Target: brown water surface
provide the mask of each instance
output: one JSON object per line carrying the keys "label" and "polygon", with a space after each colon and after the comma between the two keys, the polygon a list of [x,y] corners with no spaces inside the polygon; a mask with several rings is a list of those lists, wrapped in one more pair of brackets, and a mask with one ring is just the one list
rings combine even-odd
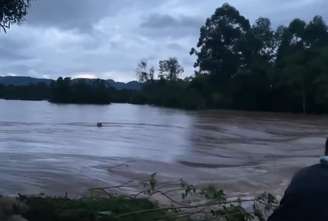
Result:
{"label": "brown water surface", "polygon": [[[288,183],[292,175],[302,167],[316,163],[323,150],[323,144],[328,132],[328,116],[306,116],[302,115],[222,111],[207,111],[191,112],[146,106],[123,104],[114,104],[106,106],[82,105],[59,105],[42,102],[10,101],[0,100],[0,194],[39,193],[62,194],[66,192],[73,194],[80,194],[92,187],[113,185],[121,183],[132,178],[140,179],[157,171],[161,180],[177,180],[181,177],[194,184],[215,183],[229,192],[252,193],[268,191],[280,194]],[[103,128],[96,127],[96,122],[103,122]]]}

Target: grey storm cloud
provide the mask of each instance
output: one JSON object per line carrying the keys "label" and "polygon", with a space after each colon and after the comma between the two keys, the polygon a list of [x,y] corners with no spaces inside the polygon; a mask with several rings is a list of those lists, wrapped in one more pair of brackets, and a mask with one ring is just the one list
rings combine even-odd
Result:
{"label": "grey storm cloud", "polygon": [[193,28],[201,24],[200,19],[197,19],[193,17],[183,16],[178,17],[176,18],[170,15],[151,14],[141,25],[143,27],[154,29],[171,28],[191,27]]}
{"label": "grey storm cloud", "polygon": [[150,6],[154,4],[149,1],[143,1],[117,0],[45,0],[34,0],[33,4],[31,9],[32,13],[30,13],[27,19],[28,23],[34,25],[44,26],[46,27],[50,26],[54,26],[66,29],[75,28],[82,30],[92,28],[93,25],[100,20],[106,17],[113,17],[126,9],[126,6],[140,8],[146,4]]}
{"label": "grey storm cloud", "polygon": [[149,36],[166,37],[170,36],[175,37],[179,37],[189,35],[193,35],[202,24],[204,19],[196,17],[181,15],[176,17],[167,14],[163,15],[159,14],[152,14],[147,17],[141,24],[140,28],[141,32]]}
{"label": "grey storm cloud", "polygon": [[307,20],[318,14],[323,16],[327,21],[328,0],[228,0],[224,1],[212,0],[121,0],[32,0],[32,6],[26,19],[22,24],[13,26],[7,34],[0,33],[0,75],[26,75],[40,77],[56,78],[60,76],[73,76],[111,78],[117,80],[126,81],[135,79],[135,69],[139,59],[147,59],[149,63],[156,66],[159,60],[172,56],[177,57],[185,67],[186,75],[193,73],[192,65],[195,59],[189,55],[190,48],[196,45],[199,34],[200,26],[204,23],[206,18],[213,14],[216,8],[227,2],[239,9],[241,13],[252,21],[259,17],[269,17],[275,27],[281,24],[286,24],[292,19],[297,17]]}

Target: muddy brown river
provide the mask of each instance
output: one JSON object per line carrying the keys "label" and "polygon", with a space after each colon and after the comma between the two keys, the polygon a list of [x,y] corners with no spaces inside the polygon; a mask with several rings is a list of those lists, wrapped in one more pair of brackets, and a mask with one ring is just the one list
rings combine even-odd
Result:
{"label": "muddy brown river", "polygon": [[[201,184],[214,183],[231,193],[255,194],[266,191],[281,194],[293,174],[302,167],[316,163],[323,152],[323,144],[328,134],[328,116],[309,116],[299,115],[228,111],[186,111],[146,106],[123,104],[113,104],[106,106],[84,105],[57,105],[46,102],[14,101],[0,100],[0,194],[34,193],[63,194],[67,192],[75,195],[82,194],[90,188],[120,184],[132,179],[141,179],[157,171],[160,180],[178,180],[182,178],[193,184]],[[103,127],[97,128],[97,122],[103,122]]]}

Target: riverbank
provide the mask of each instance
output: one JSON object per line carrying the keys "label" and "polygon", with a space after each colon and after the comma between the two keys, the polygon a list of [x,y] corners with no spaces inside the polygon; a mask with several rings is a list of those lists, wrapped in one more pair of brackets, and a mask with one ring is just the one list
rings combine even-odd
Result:
{"label": "riverbank", "polygon": [[[0,220],[3,221],[79,221],[152,221],[159,218],[169,221],[174,220],[172,215],[171,215],[166,211],[159,210],[158,205],[146,199],[129,199],[125,197],[99,198],[86,198],[72,199],[60,197],[34,196],[20,196],[16,198],[0,197]],[[127,214],[137,211],[148,210],[157,210],[156,213],[148,213],[136,214],[119,218],[120,215]]]}
{"label": "riverbank", "polygon": [[[212,94],[208,91],[204,93],[192,87],[197,85],[197,78],[193,79],[194,83],[187,80],[170,81],[162,80],[158,80],[144,83],[132,82],[128,83],[124,86],[114,86],[107,81],[98,79],[80,79],[60,78],[56,81],[51,81],[47,83],[23,84],[24,85],[16,84],[12,85],[8,84],[0,84],[0,99],[32,101],[43,100],[55,103],[70,104],[93,104],[104,105],[114,103],[145,105],[152,105],[157,107],[172,108],[183,110],[220,110],[225,109],[229,110],[246,111],[272,112],[279,113],[306,113],[319,114],[328,113],[325,107],[320,104],[311,103],[305,110],[301,109],[301,105],[293,99],[289,98],[282,103],[286,96],[279,98],[270,96],[260,102],[255,98],[259,97],[257,93],[248,97],[248,103],[241,99],[246,96],[239,95],[234,99],[223,96],[220,92]],[[206,84],[201,87],[206,88]]]}
{"label": "riverbank", "polygon": [[182,180],[176,186],[171,183],[158,183],[156,174],[152,174],[148,179],[143,181],[143,191],[135,194],[117,194],[116,190],[134,185],[133,182],[111,187],[94,189],[90,191],[88,196],[76,198],[60,197],[56,196],[50,197],[43,194],[39,195],[20,195],[15,198],[4,197],[0,196],[0,220],[5,221],[99,221],[147,221],[153,220],[174,221],[178,220],[185,221],[204,221],[221,219],[226,220],[266,220],[268,217],[278,205],[278,201],[273,195],[265,193],[258,196],[250,197],[229,197],[221,190],[211,185],[203,187],[197,187],[189,184]]}

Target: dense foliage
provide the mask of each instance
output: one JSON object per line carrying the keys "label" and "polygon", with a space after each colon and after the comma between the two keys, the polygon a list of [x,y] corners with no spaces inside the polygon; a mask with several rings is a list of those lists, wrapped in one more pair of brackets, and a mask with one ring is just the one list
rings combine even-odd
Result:
{"label": "dense foliage", "polygon": [[165,216],[165,212],[159,212],[155,214],[142,214],[124,218],[115,218],[116,215],[133,211],[159,208],[148,200],[138,199],[129,199],[120,197],[109,199],[96,199],[88,198],[75,200],[64,198],[38,197],[30,197],[23,200],[28,207],[28,210],[23,215],[27,220],[34,221],[86,221],[113,221],[117,220],[126,221],[142,221],[153,220],[158,217],[166,217],[164,220],[174,220]]}
{"label": "dense foliage", "polygon": [[59,77],[56,81],[52,81],[50,84],[42,83],[26,85],[0,85],[0,98],[7,99],[35,100],[48,100],[55,103],[66,103],[89,104],[107,104],[111,103],[111,99],[110,95],[114,89],[110,88],[104,80],[100,80],[76,79],[72,80],[69,78],[63,78]]}
{"label": "dense foliage", "polygon": [[[158,206],[149,200],[145,199],[134,199],[122,196],[112,197],[89,197],[70,199],[66,197],[53,197],[41,195],[39,196],[26,196],[20,195],[16,199],[7,197],[0,197],[0,220],[3,221],[117,221],[145,221],[156,220],[160,218],[167,221],[174,220],[168,212],[164,210],[160,210]],[[157,212],[153,213],[145,213],[135,214],[131,216],[118,217],[118,216],[144,210],[153,210]]]}
{"label": "dense foliage", "polygon": [[29,7],[30,1],[31,0],[0,0],[0,27],[5,31],[10,28],[12,24],[21,22],[24,17],[27,13],[27,8]]}
{"label": "dense foliage", "polygon": [[52,91],[50,101],[58,103],[82,103],[107,104],[111,102],[110,96],[109,94],[109,90],[104,80],[99,80],[89,81],[85,79],[80,79],[73,81],[69,78],[58,78],[57,81],[52,83],[50,87]]}
{"label": "dense foliage", "polygon": [[9,99],[13,100],[17,99],[24,100],[46,100],[50,98],[51,96],[51,89],[48,84],[40,83],[39,84],[29,85],[24,85],[18,86],[10,85],[6,86],[4,85],[0,85],[0,98],[5,99]]}
{"label": "dense foliage", "polygon": [[141,102],[167,106],[189,108],[220,108],[267,111],[317,113],[328,112],[328,28],[321,16],[316,16],[308,23],[299,19],[293,20],[287,27],[281,26],[274,30],[269,19],[260,17],[253,25],[234,8],[228,4],[224,5],[217,9],[201,28],[197,47],[191,50],[191,54],[196,56],[197,60],[195,64],[196,75],[193,79],[179,80],[166,78],[159,81],[148,81],[142,93],[139,98]]}

